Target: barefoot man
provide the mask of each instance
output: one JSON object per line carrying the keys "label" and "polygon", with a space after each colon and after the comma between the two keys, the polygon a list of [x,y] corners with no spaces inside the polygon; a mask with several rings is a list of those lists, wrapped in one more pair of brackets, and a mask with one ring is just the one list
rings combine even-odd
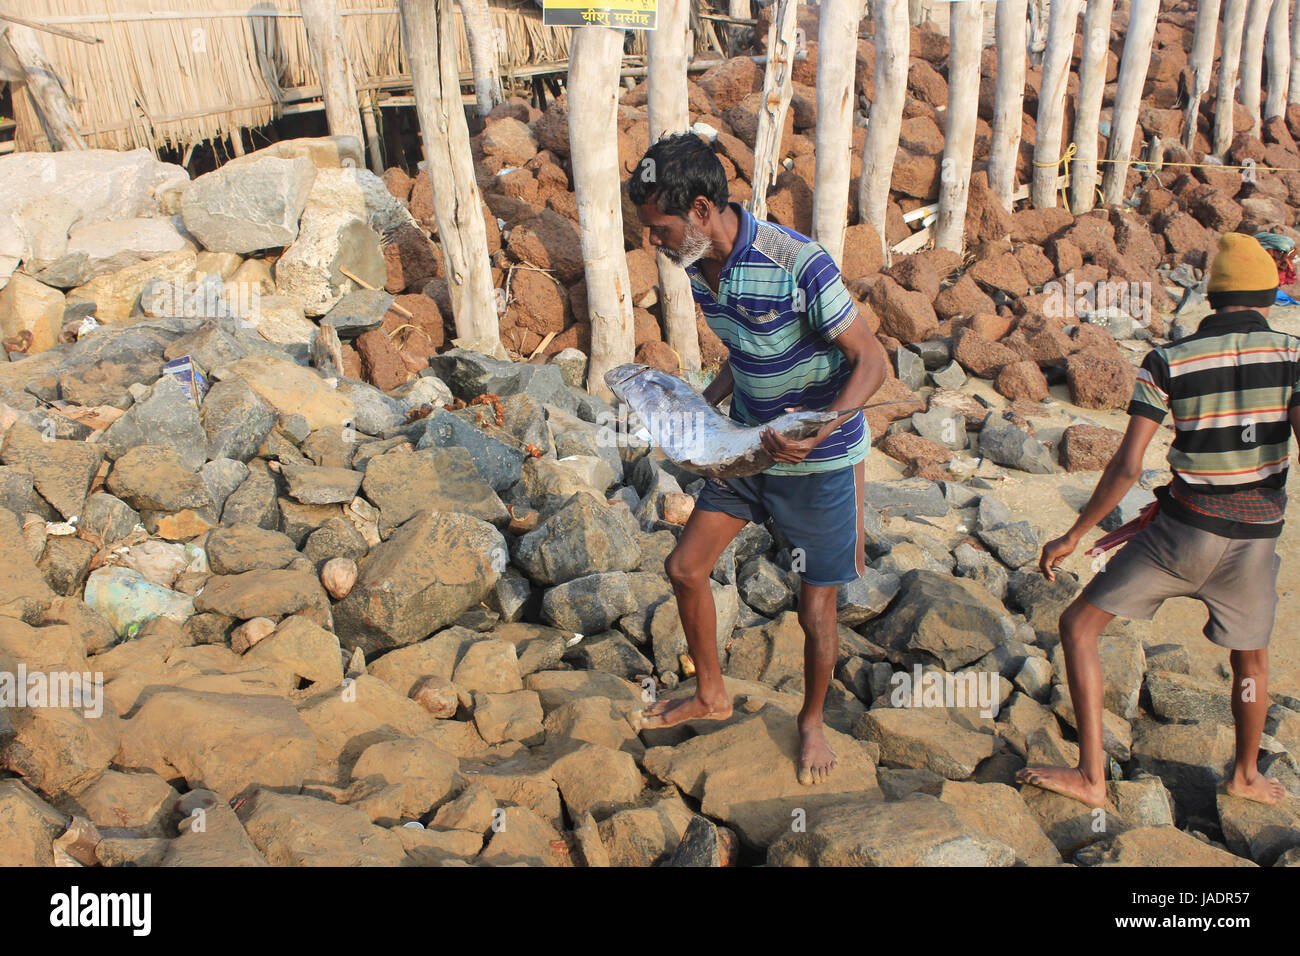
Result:
{"label": "barefoot man", "polygon": [[1277,538],[1282,530],[1290,435],[1300,435],[1300,339],[1272,330],[1266,320],[1278,283],[1278,271],[1268,253],[1250,236],[1229,232],[1222,237],[1206,289],[1214,313],[1203,319],[1196,334],[1149,352],[1138,374],[1127,431],[1080,517],[1065,535],[1046,544],[1039,564],[1048,581],[1085,534],[1115,507],[1141,474],[1144,453],[1160,422],[1171,413],[1175,432],[1168,459],[1174,479],[1158,492],[1155,514],[1096,575],[1061,616],[1060,629],[1070,693],[1078,723],[1080,755],[1078,767],[1028,767],[1018,779],[1098,807],[1106,800],[1102,728],[1103,681],[1096,640],[1112,616],[1149,620],[1168,597],[1195,597],[1209,609],[1204,636],[1230,651],[1236,745],[1234,765],[1224,785],[1229,793],[1272,804],[1282,798],[1283,785],[1257,771],[1257,756],[1267,711],[1267,650],[1276,610]]}
{"label": "barefoot man", "polygon": [[801,741],[798,776],[801,783],[821,783],[837,764],[823,730],[823,702],[838,656],[836,587],[864,574],[863,477],[870,436],[860,410],[886,376],[885,353],[855,308],[833,260],[819,244],[788,228],[756,219],[740,205],[729,201],[724,169],[710,147],[693,133],[668,136],[653,144],[633,172],[628,190],[654,245],[688,273],[694,297],[711,328],[729,349],[729,357],[703,395],[715,405],[730,395],[730,418],[747,425],[762,424],[793,408],[847,410],[817,434],[803,441],[788,440],[768,429],[761,440],[776,464],[762,475],[708,480],[677,544],[665,561],[696,670],[697,690],[693,698],[655,703],[643,715],[643,728],[661,728],[700,718],[725,719],[733,711],[718,661],[715,609],[708,578],[718,557],[747,523],[772,519],[790,541],[795,567],[803,575],[797,615],[805,635],[805,697],[798,721]]}

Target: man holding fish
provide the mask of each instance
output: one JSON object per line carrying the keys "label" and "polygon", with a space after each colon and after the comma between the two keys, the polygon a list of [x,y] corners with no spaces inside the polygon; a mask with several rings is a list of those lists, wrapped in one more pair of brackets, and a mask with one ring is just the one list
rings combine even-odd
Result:
{"label": "man holding fish", "polygon": [[743,426],[762,426],[798,409],[842,411],[808,437],[797,438],[768,427],[759,433],[766,471],[735,477],[709,477],[666,565],[696,669],[697,691],[687,699],[656,702],[641,715],[643,728],[663,728],[691,720],[728,718],[733,710],[717,656],[715,609],[708,578],[718,557],[746,524],[771,518],[790,543],[794,567],[802,576],[797,616],[805,635],[804,705],[799,714],[798,780],[804,784],[822,783],[837,765],[823,729],[823,705],[838,654],[837,586],[860,578],[865,569],[863,507],[864,464],[871,438],[861,410],[888,374],[884,350],[855,308],[832,258],[818,243],[790,229],[755,218],[738,203],[729,202],[724,168],[709,146],[695,134],[686,133],[663,137],[647,151],[630,179],[629,192],[654,245],[686,271],[707,323],[729,349],[729,357],[703,395],[712,406],[731,396],[730,419]]}

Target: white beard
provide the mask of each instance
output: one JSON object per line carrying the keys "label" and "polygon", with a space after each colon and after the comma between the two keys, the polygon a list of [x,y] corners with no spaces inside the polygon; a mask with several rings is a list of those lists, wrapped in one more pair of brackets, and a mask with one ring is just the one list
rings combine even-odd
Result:
{"label": "white beard", "polygon": [[686,225],[686,233],[681,245],[677,250],[664,250],[665,254],[673,263],[683,268],[693,265],[711,249],[712,243],[709,237],[688,221]]}

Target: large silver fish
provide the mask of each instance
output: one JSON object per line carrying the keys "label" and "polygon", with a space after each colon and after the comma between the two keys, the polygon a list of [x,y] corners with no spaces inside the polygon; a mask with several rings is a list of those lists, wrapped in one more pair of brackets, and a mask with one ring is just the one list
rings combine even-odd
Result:
{"label": "large silver fish", "polygon": [[739,477],[757,474],[770,468],[775,463],[762,446],[759,434],[768,427],[792,441],[807,438],[844,413],[832,411],[797,411],[784,414],[762,425],[749,427],[738,424],[720,412],[684,380],[648,366],[628,363],[605,372],[604,381],[613,392],[635,414],[667,457],[685,469],[710,477]]}

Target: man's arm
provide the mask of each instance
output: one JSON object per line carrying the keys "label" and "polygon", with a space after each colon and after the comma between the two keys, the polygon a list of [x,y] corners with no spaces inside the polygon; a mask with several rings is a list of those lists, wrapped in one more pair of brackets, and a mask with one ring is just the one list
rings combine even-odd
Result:
{"label": "man's arm", "polygon": [[1040,561],[1040,569],[1049,581],[1055,581],[1055,568],[1076,549],[1083,536],[1113,510],[1141,476],[1145,452],[1159,425],[1157,421],[1141,415],[1132,415],[1120,446],[1103,471],[1096,487],[1083,511],[1066,534],[1045,544]]}
{"label": "man's arm", "polygon": [[734,382],[730,367],[729,360],[724,360],[721,365],[717,374],[703,392],[703,396],[710,404],[715,406],[732,393],[734,386]]}
{"label": "man's arm", "polygon": [[888,360],[885,351],[860,315],[856,313],[847,328],[834,339],[834,343],[845,356],[852,368],[850,376],[827,410],[845,410],[845,414],[824,426],[817,434],[800,441],[787,439],[769,428],[762,431],[760,438],[763,447],[776,462],[799,463],[842,424],[858,412],[878,389],[886,377]]}

